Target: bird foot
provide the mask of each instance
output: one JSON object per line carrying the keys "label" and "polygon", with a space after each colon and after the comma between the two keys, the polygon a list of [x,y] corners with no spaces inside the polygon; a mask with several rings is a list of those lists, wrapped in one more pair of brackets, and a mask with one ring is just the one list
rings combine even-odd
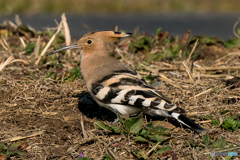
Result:
{"label": "bird foot", "polygon": [[117,118],[112,122],[111,123],[112,125],[116,125],[119,121],[119,119]]}

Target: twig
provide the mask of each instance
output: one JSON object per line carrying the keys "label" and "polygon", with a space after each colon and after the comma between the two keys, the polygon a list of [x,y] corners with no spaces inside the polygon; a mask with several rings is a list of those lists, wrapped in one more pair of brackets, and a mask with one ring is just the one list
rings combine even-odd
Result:
{"label": "twig", "polygon": [[88,138],[88,135],[87,135],[85,130],[84,127],[82,113],[81,115],[81,126],[84,138],[84,139]]}
{"label": "twig", "polygon": [[82,139],[82,141],[78,142],[80,141],[76,141],[76,143],[78,143],[80,145],[93,141],[97,141],[99,137],[93,137],[86,139]]}
{"label": "twig", "polygon": [[[221,151],[221,148],[218,148],[211,151],[214,151],[223,152],[231,150],[239,149],[240,147],[236,147],[234,148],[222,149]],[[210,154],[210,152],[205,152],[207,153],[202,153],[205,154]]]}
{"label": "twig", "polygon": [[192,64],[197,67],[200,71],[203,71],[205,69],[203,67],[199,65],[195,62],[195,63]]}
{"label": "twig", "polygon": [[141,63],[140,63],[144,68],[156,74],[160,77],[160,79],[168,83],[177,88],[182,89],[181,87],[173,83],[176,83],[174,82],[168,78],[164,75],[159,73],[155,70]]}
{"label": "twig", "polygon": [[0,66],[0,72],[8,65],[15,62],[22,62],[26,64],[27,64],[29,63],[21,59],[18,59],[14,60],[14,57],[11,55],[6,61],[1,63]]}
{"label": "twig", "polygon": [[101,142],[100,143],[104,144],[105,147],[109,153],[114,159],[118,160],[119,158],[110,150],[108,146],[103,140],[99,139],[97,139]]}
{"label": "twig", "polygon": [[214,90],[216,88],[211,88],[198,94],[193,97],[195,98],[201,95],[206,94]]}
{"label": "twig", "polygon": [[5,47],[5,45],[1,39],[0,38],[0,43],[5,50],[7,51],[8,49],[6,45]]}
{"label": "twig", "polygon": [[198,38],[195,43],[193,48],[192,48],[191,52],[188,57],[187,61],[189,62],[191,59],[191,57],[196,48],[197,44],[199,40]]}
{"label": "twig", "polygon": [[25,139],[26,138],[35,136],[40,135],[44,133],[44,131],[35,131],[37,132],[33,132],[22,136],[19,136],[7,139],[3,140],[0,141],[4,142],[8,142],[11,141],[9,142],[16,141],[21,139]]}
{"label": "twig", "polygon": [[[63,24],[64,29],[64,33],[66,45],[70,45],[71,41],[71,37],[69,27],[67,21],[67,19],[64,12],[61,17]],[[67,50],[67,55],[70,56],[71,56],[71,51],[69,50]]]}
{"label": "twig", "polygon": [[223,119],[222,115],[218,112],[214,113],[217,114],[219,118],[219,125],[216,127],[220,127],[223,123]]}
{"label": "twig", "polygon": [[233,32],[236,37],[240,39],[240,37],[236,32],[236,28],[240,21],[240,16],[237,21],[235,23],[233,27]]}
{"label": "twig", "polygon": [[17,29],[17,25],[15,25],[12,21],[8,20],[8,24],[15,29]]}
{"label": "twig", "polygon": [[113,32],[118,32],[118,25],[115,25],[113,30],[115,31]]}
{"label": "twig", "polygon": [[179,58],[183,59],[182,58],[182,50],[179,50],[178,54]]}
{"label": "twig", "polygon": [[35,59],[37,59],[40,47],[40,40],[41,36],[39,35],[37,40],[35,49],[34,50],[35,55]]}
{"label": "twig", "polygon": [[[210,78],[229,78],[227,79],[233,78],[233,76],[227,75],[228,74],[224,75],[214,75],[204,74],[200,74],[201,77]],[[193,75],[196,76],[196,74]]]}
{"label": "twig", "polygon": [[21,43],[24,48],[26,47],[26,43],[24,41],[22,37],[19,37]]}
{"label": "twig", "polygon": [[[195,154],[194,148],[192,148],[193,154],[193,156],[194,160],[198,160],[197,156]],[[191,146],[190,143],[189,146]],[[188,143],[189,143],[189,142],[188,141]]]}
{"label": "twig", "polygon": [[18,26],[22,25],[22,22],[18,14],[16,14],[15,17],[15,21],[17,25]]}
{"label": "twig", "polygon": [[236,55],[240,55],[240,52],[229,52],[228,54],[214,61],[217,62],[229,56]]}
{"label": "twig", "polygon": [[194,84],[194,81],[192,76],[191,71],[188,67],[185,62],[187,61],[182,61],[183,66],[184,66],[187,73],[190,79],[192,84]]}
{"label": "twig", "polygon": [[156,147],[161,143],[159,142],[147,152],[146,155],[147,157],[154,149],[155,151]]}
{"label": "twig", "polygon": [[211,113],[209,111],[205,111],[203,112],[189,112],[188,111],[187,116],[193,116],[203,114],[207,115],[205,114]]}
{"label": "twig", "polygon": [[35,63],[35,65],[39,65],[38,64],[40,61],[43,55],[46,53],[47,49],[48,49],[55,38],[60,31],[62,27],[63,22],[61,21],[59,26],[58,27],[57,31],[56,32],[52,37],[44,49],[40,55],[38,59]]}
{"label": "twig", "polygon": [[9,45],[4,37],[2,37],[2,41],[5,46],[6,46],[8,51],[11,52],[11,49]]}
{"label": "twig", "polygon": [[201,124],[206,123],[212,122],[212,120],[208,120],[204,121],[197,122]]}

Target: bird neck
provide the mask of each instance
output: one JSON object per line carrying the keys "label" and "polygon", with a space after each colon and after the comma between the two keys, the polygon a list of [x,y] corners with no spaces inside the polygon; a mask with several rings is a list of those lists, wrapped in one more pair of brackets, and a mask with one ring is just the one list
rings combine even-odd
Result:
{"label": "bird neck", "polygon": [[80,68],[81,66],[81,72],[84,80],[87,85],[87,86],[93,82],[95,82],[97,81],[108,74],[109,74],[112,69],[112,68],[108,67],[111,66],[122,62],[120,62],[107,54],[102,55],[100,54],[87,54],[82,56],[81,61]]}

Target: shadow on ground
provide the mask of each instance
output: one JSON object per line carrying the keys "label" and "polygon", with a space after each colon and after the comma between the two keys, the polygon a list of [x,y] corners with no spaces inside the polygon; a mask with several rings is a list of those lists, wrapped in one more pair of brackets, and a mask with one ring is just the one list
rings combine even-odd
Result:
{"label": "shadow on ground", "polygon": [[75,96],[79,98],[78,107],[79,111],[81,112],[89,118],[94,119],[92,118],[97,118],[98,120],[102,120],[102,121],[106,120],[110,122],[113,122],[117,117],[114,113],[108,110],[103,107],[101,107],[94,101],[89,93],[85,91],[84,91],[79,94]]}
{"label": "shadow on ground", "polygon": [[[103,107],[100,106],[94,101],[89,93],[90,92],[84,91],[79,94],[75,96],[79,98],[78,107],[79,111],[89,118],[93,119],[94,118],[99,119],[97,120],[112,122],[117,118],[116,114]],[[144,116],[148,122],[152,121],[156,121],[158,120],[162,121],[166,120],[170,123],[177,127],[182,127],[186,129],[189,129],[186,127],[181,125],[177,120],[170,118],[161,117],[157,116],[151,116],[147,114],[144,114]]]}

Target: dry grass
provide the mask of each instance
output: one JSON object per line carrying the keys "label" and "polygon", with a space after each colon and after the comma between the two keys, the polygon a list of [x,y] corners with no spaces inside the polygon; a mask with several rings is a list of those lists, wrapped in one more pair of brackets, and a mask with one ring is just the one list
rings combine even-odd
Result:
{"label": "dry grass", "polygon": [[[240,54],[227,54],[223,51],[226,56],[216,59],[211,59],[212,72],[206,69],[209,65],[209,60],[200,59],[194,62],[193,69],[188,69],[191,74],[191,79],[183,66],[181,67],[182,60],[162,61],[158,61],[152,62],[150,66],[137,68],[139,72],[144,76],[150,74],[149,70],[154,74],[164,75],[163,82],[165,77],[167,78],[164,85],[160,86],[159,90],[169,97],[175,103],[188,112],[187,116],[195,121],[208,130],[208,132],[203,134],[196,134],[187,129],[184,129],[179,126],[170,131],[172,138],[169,143],[163,144],[160,146],[171,146],[171,153],[160,157],[152,152],[157,146],[153,146],[135,142],[122,135],[116,135],[95,129],[93,125],[94,120],[102,120],[107,123],[114,120],[115,115],[109,111],[100,107],[91,99],[90,95],[86,92],[86,88],[82,79],[77,79],[73,82],[64,80],[64,77],[69,74],[69,70],[74,67],[79,65],[79,56],[69,59],[59,54],[53,61],[49,61],[43,56],[37,67],[34,64],[37,59],[36,54],[28,55],[22,48],[18,50],[12,48],[11,52],[1,47],[1,62],[11,55],[17,58],[27,60],[29,65],[18,63],[6,66],[0,74],[0,126],[1,128],[0,133],[1,141],[9,143],[17,140],[28,145],[25,149],[30,153],[30,157],[16,157],[12,159],[75,159],[82,153],[86,156],[96,159],[100,159],[105,154],[110,155],[116,159],[135,159],[130,150],[150,148],[146,153],[149,159],[171,159],[175,156],[182,160],[191,159],[209,159],[209,153],[214,150],[220,152],[229,150],[229,146],[233,146],[235,151],[239,153],[240,139],[240,130],[233,131],[227,130],[222,127],[213,125],[212,120],[207,118],[210,114],[213,119],[218,119],[222,124],[222,120],[235,115],[239,116],[240,104],[239,106],[240,94],[240,88],[226,85],[225,81],[231,76],[238,76],[238,68],[233,68],[240,65]],[[221,135],[229,144],[223,148],[212,149],[206,146],[203,142],[203,136],[208,135],[212,141],[216,141]],[[146,65],[145,61],[139,58],[140,53],[132,55],[126,50],[120,50],[120,54],[126,54],[122,60],[124,63],[134,65],[133,62],[137,61]],[[38,46],[46,46],[50,38],[45,35],[32,37],[26,35],[21,38],[27,43],[40,41]],[[58,79],[47,78],[46,75],[49,70],[53,71],[56,66],[60,63],[57,59],[61,59],[61,63],[66,67],[57,72]],[[8,37],[5,41],[9,44],[14,44],[18,47],[22,44],[18,36],[13,35]],[[190,139],[198,143],[199,147],[194,147],[189,143]],[[230,110],[225,114],[220,116],[219,112],[225,110]],[[168,68],[173,71],[158,71],[162,68]],[[213,75],[211,73],[217,70],[219,74]],[[236,49],[231,52],[239,53],[239,49]],[[144,124],[151,120],[146,118]],[[191,68],[186,62],[187,68]],[[48,50],[52,50],[51,46]]]}

